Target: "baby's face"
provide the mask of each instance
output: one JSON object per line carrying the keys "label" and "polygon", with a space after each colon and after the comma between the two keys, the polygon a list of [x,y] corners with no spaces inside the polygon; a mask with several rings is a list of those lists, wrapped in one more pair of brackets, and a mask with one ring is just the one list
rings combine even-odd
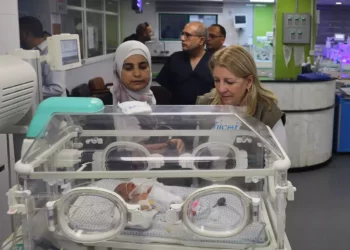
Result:
{"label": "baby's face", "polygon": [[129,201],[130,199],[129,195],[136,187],[136,185],[134,183],[130,182],[128,183],[122,183],[117,186],[114,191],[122,197],[125,201]]}

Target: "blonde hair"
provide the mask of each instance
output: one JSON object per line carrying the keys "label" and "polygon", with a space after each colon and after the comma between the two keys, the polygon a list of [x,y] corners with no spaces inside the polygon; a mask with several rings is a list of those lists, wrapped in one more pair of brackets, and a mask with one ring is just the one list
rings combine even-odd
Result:
{"label": "blonde hair", "polygon": [[[214,54],[209,62],[209,67],[212,72],[215,67],[224,67],[227,69],[237,77],[241,78],[245,78],[249,76],[253,76],[253,82],[251,87],[247,94],[247,111],[249,115],[253,115],[256,111],[258,101],[262,102],[268,105],[269,109],[273,104],[277,104],[277,99],[274,94],[270,91],[262,87],[258,78],[257,70],[256,65],[252,57],[248,51],[241,46],[234,45],[222,49],[218,51]],[[216,105],[220,105],[221,101],[220,96],[216,90],[217,89],[213,89],[211,93],[212,93],[213,100],[211,104]]]}

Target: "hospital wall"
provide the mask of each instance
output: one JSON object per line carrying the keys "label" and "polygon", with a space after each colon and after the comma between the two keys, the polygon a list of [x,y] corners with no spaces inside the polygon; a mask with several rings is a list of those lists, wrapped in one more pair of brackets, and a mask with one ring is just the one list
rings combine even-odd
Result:
{"label": "hospital wall", "polygon": [[[0,55],[9,54],[15,49],[19,47],[19,37],[18,18],[17,1],[11,0],[0,0],[0,34],[7,34],[5,35],[0,35]],[[7,154],[7,141],[5,135],[0,135],[0,166],[5,166],[5,170],[0,173],[0,241],[1,242],[11,234],[11,224],[10,217],[6,213],[8,209],[7,202],[6,194],[11,184],[8,179],[9,173],[8,161]],[[10,136],[9,144],[12,144],[12,137]],[[13,170],[12,172],[12,176],[14,176]],[[15,159],[10,159],[13,161]]]}
{"label": "hospital wall", "polygon": [[[306,59],[311,54],[315,44],[316,34],[316,0],[305,0],[301,1],[291,0],[285,0],[283,1],[277,1],[276,5],[275,18],[275,34],[274,50],[275,48],[274,54],[275,58],[274,63],[274,79],[296,79],[298,75],[301,71],[301,65],[296,66],[294,60],[294,52],[292,55],[290,61],[288,65],[286,65],[285,60],[283,49],[283,46],[296,47],[302,48],[304,51],[304,58]],[[312,25],[311,36],[311,40],[310,44],[303,44],[299,45],[291,44],[283,44],[283,13],[292,13],[296,11],[296,8],[299,13],[309,13],[313,16]]]}
{"label": "hospital wall", "polygon": [[339,33],[348,35],[350,32],[350,6],[346,6],[338,5],[334,6],[324,5],[318,5],[317,8],[320,14],[320,22],[317,27],[316,44],[321,45],[325,45],[327,37],[333,37],[335,33]]}
{"label": "hospital wall", "polygon": [[[227,36],[225,45],[239,44],[243,45],[247,45],[250,37],[255,44],[256,36],[265,36],[267,31],[273,31],[274,19],[274,14],[275,4],[255,4],[257,5],[238,3],[224,3],[221,13],[214,13],[204,12],[207,14],[218,14],[218,23],[224,26],[227,32]],[[121,37],[122,39],[135,32],[138,23],[147,22],[153,27],[154,33],[153,40],[158,40],[158,13],[156,10],[156,4],[152,1],[148,4],[144,5],[144,10],[142,14],[137,14],[131,10],[129,2],[121,1]],[[246,15],[247,25],[243,32],[239,35],[233,24],[233,18],[235,14],[242,15],[242,14]],[[259,76],[266,76],[272,73],[272,61],[257,61],[258,70]],[[181,50],[181,43],[178,41],[166,41],[166,50],[170,50],[170,53]],[[153,72],[157,73],[158,72],[157,68],[161,68],[159,63],[153,66]],[[259,19],[259,23],[255,21]],[[189,12],[181,12],[184,13],[191,13]]]}
{"label": "hospital wall", "polygon": [[[227,36],[226,41],[227,44],[244,44],[248,43],[248,38],[254,35],[254,6],[252,5],[232,3],[224,3],[223,12],[218,14],[218,23],[222,25],[226,28],[227,32]],[[121,1],[121,8],[122,12],[121,21],[121,30],[122,38],[124,38],[135,32],[136,26],[140,23],[144,22],[148,22],[152,26],[156,36],[155,38],[158,39],[158,14],[156,11],[156,7],[154,2],[149,3],[151,4],[144,5],[144,10],[142,14],[137,14],[131,10],[129,1]],[[247,26],[240,36],[233,26],[233,16],[236,14],[245,14],[247,18]],[[176,46],[177,43],[171,42],[174,46]],[[273,20],[273,16],[269,18]],[[272,32],[272,25],[270,30]]]}
{"label": "hospital wall", "polygon": [[71,70],[66,71],[66,77],[67,89],[70,91],[75,87],[82,83],[88,83],[89,80],[96,77],[101,77],[104,79],[105,83],[109,83],[113,81],[113,57],[109,56],[108,58],[102,60],[96,61],[98,62],[87,63],[78,68]]}
{"label": "hospital wall", "polygon": [[[254,26],[253,34],[254,32],[254,37],[262,36],[266,36],[266,32],[270,32],[273,31],[274,21],[275,4],[271,4],[269,5],[262,6],[258,5],[254,5],[254,13],[253,18],[254,18],[253,22],[254,22],[253,28]],[[257,40],[255,38],[254,40],[254,44],[257,44]]]}
{"label": "hospital wall", "polygon": [[[113,56],[103,56],[87,60],[83,60],[83,65],[80,67],[75,69],[69,70],[65,72],[66,87],[70,91],[75,87],[83,83],[88,83],[89,80],[96,77],[102,77],[106,83],[112,82],[113,74],[112,66],[113,60]],[[53,33],[52,28],[52,24],[62,24],[62,20],[66,17],[63,15],[50,14],[49,0],[18,0],[18,12],[20,16],[29,15],[34,16],[42,22],[44,30]]]}

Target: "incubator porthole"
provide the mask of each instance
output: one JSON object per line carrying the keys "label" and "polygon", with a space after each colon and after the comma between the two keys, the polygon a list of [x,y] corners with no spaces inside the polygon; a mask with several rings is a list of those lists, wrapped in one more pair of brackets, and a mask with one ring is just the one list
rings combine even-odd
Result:
{"label": "incubator porthole", "polygon": [[[242,203],[241,198],[234,194],[224,193],[218,193],[216,194],[212,194],[206,195],[201,197],[196,200],[192,200],[189,204],[189,211],[188,213],[189,219],[198,230],[217,233],[228,232],[232,231],[240,226],[241,223],[243,223],[243,219],[245,215],[245,212],[242,208]],[[224,200],[224,203],[220,203],[221,200]]]}
{"label": "incubator porthole", "polygon": [[105,167],[107,171],[129,171],[146,170],[148,167],[147,157],[150,155],[147,153],[146,149],[139,145],[136,145],[129,143],[118,142],[120,143],[116,143],[105,150],[103,161],[102,163]]}
{"label": "incubator porthole", "polygon": [[211,237],[224,238],[233,236],[241,231],[246,225],[249,219],[249,205],[245,198],[237,193],[230,191],[229,189],[225,190],[216,190],[213,186],[210,191],[209,187],[206,191],[190,196],[186,201],[183,208],[183,219],[186,226],[192,231],[198,235],[206,237]]}
{"label": "incubator porthole", "polygon": [[120,223],[121,216],[118,205],[116,206],[114,202],[106,198],[94,195],[90,195],[85,193],[78,196],[74,197],[68,202],[67,201],[64,207],[64,213],[68,224],[74,232],[81,232],[87,234],[98,232],[107,232],[112,230],[117,227]]}
{"label": "incubator porthole", "polygon": [[77,188],[61,198],[58,205],[58,222],[63,233],[69,238],[77,242],[97,242],[107,240],[116,236],[124,229],[127,222],[127,210],[124,203],[120,199],[118,196],[106,190],[99,189],[95,190],[87,188]]}
{"label": "incubator porthole", "polygon": [[219,143],[208,143],[203,146],[203,145],[195,151],[194,156],[197,160],[194,164],[196,168],[201,170],[212,169],[232,169],[236,168],[237,162],[237,155],[232,145],[228,145]]}

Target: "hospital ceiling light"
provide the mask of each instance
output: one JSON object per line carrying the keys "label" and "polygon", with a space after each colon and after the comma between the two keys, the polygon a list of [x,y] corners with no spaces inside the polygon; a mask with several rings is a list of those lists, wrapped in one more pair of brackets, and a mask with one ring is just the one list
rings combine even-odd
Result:
{"label": "hospital ceiling light", "polygon": [[341,3],[343,2],[337,2],[334,4],[339,5],[343,4]]}
{"label": "hospital ceiling light", "polygon": [[251,3],[273,3],[276,1],[274,0],[250,0]]}

